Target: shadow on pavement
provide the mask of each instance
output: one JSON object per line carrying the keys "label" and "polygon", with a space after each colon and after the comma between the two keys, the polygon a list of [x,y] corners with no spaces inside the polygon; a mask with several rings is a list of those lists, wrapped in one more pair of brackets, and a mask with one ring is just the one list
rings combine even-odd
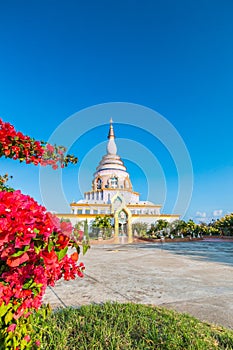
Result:
{"label": "shadow on pavement", "polygon": [[160,243],[138,244],[137,249],[157,250],[158,249],[168,251],[174,254],[180,255],[187,256],[196,260],[203,260],[221,263],[233,266],[233,242],[211,241],[197,241],[193,242],[184,242],[164,243]]}

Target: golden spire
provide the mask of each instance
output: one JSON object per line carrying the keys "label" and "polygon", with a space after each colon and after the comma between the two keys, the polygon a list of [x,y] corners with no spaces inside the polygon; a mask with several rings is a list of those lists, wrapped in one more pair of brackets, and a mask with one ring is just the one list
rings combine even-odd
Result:
{"label": "golden spire", "polygon": [[110,126],[108,135],[108,139],[115,139],[114,131],[113,127],[112,123],[113,125],[113,121],[111,117],[110,122]]}

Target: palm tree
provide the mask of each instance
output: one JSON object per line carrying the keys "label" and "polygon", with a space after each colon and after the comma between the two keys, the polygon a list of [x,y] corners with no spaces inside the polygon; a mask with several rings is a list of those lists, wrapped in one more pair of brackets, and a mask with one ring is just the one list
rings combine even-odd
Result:
{"label": "palm tree", "polygon": [[218,231],[224,235],[233,235],[233,213],[226,215],[213,223],[213,227],[217,229]]}
{"label": "palm tree", "polygon": [[172,228],[171,232],[175,235],[177,236],[181,236],[181,237],[185,235],[186,234],[186,230],[187,224],[184,220],[176,220],[170,224]]}
{"label": "palm tree", "polygon": [[168,221],[160,219],[157,222],[156,220],[154,227],[155,231],[159,237],[167,236],[169,234],[167,234],[169,229],[169,225]]}

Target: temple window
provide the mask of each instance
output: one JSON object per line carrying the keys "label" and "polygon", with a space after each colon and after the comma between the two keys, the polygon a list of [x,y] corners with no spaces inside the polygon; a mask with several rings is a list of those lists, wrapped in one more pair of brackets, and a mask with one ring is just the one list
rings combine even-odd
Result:
{"label": "temple window", "polygon": [[85,214],[90,214],[90,209],[86,209],[85,212]]}
{"label": "temple window", "polygon": [[98,177],[97,184],[97,189],[101,189],[102,184],[102,180],[99,178]]}
{"label": "temple window", "polygon": [[114,177],[110,178],[110,187],[113,188],[117,188],[118,186],[118,181],[117,177]]}
{"label": "temple window", "polygon": [[77,212],[78,214],[82,214],[82,209],[78,209]]}

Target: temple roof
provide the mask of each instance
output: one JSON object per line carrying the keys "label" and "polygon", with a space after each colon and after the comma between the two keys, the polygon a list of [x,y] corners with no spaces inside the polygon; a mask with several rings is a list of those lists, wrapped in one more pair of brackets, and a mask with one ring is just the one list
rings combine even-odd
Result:
{"label": "temple roof", "polygon": [[125,167],[123,162],[120,157],[120,156],[117,155],[117,147],[115,141],[115,137],[112,118],[110,121],[110,125],[109,129],[108,138],[107,149],[106,147],[107,154],[103,156],[103,157],[98,166],[96,169],[95,177],[97,175],[96,174],[100,175],[100,172],[107,170],[111,170],[114,174],[117,171],[127,173],[123,175],[129,175],[128,174]]}

